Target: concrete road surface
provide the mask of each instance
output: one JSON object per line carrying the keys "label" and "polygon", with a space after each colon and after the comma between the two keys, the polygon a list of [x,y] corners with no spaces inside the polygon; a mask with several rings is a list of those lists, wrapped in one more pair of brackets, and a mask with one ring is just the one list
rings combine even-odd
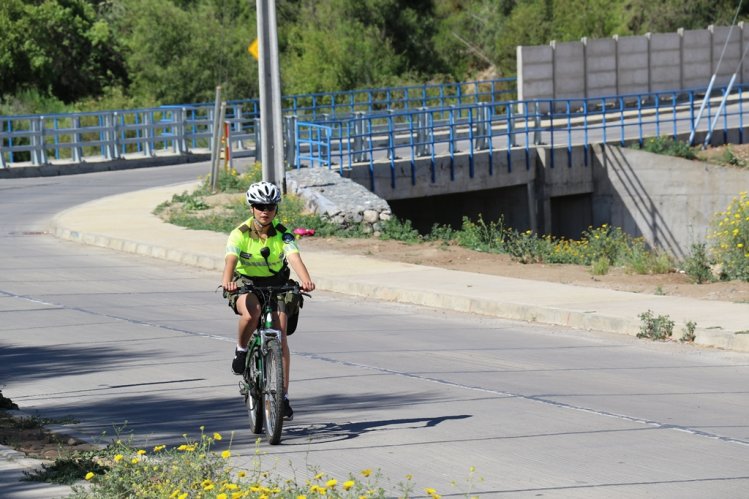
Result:
{"label": "concrete road surface", "polygon": [[[542,326],[318,292],[305,305],[299,330],[291,339],[293,359],[291,398],[296,412],[280,446],[259,445],[262,466],[302,481],[319,469],[341,480],[363,468],[382,469],[384,485],[397,495],[398,484],[413,474],[414,496],[423,496],[425,487],[434,487],[442,496],[462,496],[469,491],[482,497],[663,497],[668,498],[749,497],[749,438],[748,355],[683,345],[644,342],[633,337]],[[197,438],[201,427],[224,434],[236,467],[252,467],[257,448],[229,364],[234,342],[235,319],[215,290],[220,276],[215,272],[63,241],[43,233],[44,222],[60,209],[104,195],[195,178],[201,168],[181,170],[175,167],[88,175],[0,182],[0,318],[0,376],[4,393],[26,411],[52,418],[71,417],[79,421],[65,430],[101,442],[120,434],[150,445],[180,443],[184,433]],[[17,476],[0,468],[0,487],[6,497],[58,497],[60,488],[16,482]],[[472,485],[466,482],[475,466]]]}

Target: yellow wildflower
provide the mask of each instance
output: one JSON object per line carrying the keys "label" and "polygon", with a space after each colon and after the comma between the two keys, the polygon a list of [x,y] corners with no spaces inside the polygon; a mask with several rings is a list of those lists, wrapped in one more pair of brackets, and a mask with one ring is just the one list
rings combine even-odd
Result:
{"label": "yellow wildflower", "polygon": [[139,459],[137,458],[132,458],[131,461],[132,464],[137,464],[139,463]]}
{"label": "yellow wildflower", "polygon": [[357,483],[353,480],[349,480],[345,482],[344,481],[343,486],[344,490],[348,491],[349,490]]}
{"label": "yellow wildflower", "polygon": [[333,488],[337,485],[338,481],[335,479],[331,479],[326,482],[326,487]]}
{"label": "yellow wildflower", "polygon": [[223,440],[222,439],[222,437],[220,433],[214,433],[213,435],[213,439],[217,441]]}
{"label": "yellow wildflower", "polygon": [[360,472],[364,477],[368,477],[371,475],[372,471],[371,469],[365,469]]}
{"label": "yellow wildflower", "polygon": [[115,462],[119,462],[125,457],[122,454],[118,454],[114,456],[114,460]]}
{"label": "yellow wildflower", "polygon": [[231,451],[230,450],[226,450],[221,453],[221,457],[224,459],[228,459],[231,455]]}
{"label": "yellow wildflower", "polygon": [[164,445],[158,445],[153,448],[154,453],[155,452],[159,452],[165,449],[166,446]]}
{"label": "yellow wildflower", "polygon": [[142,449],[141,449],[137,451],[137,454],[140,455],[145,455],[146,453],[146,451]]}
{"label": "yellow wildflower", "polygon": [[85,476],[85,480],[90,480],[96,475],[92,472],[88,472]]}

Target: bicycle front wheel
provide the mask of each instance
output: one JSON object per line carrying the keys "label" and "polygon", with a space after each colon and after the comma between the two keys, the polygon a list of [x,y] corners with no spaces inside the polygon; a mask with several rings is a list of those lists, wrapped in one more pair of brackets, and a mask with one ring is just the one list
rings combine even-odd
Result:
{"label": "bicycle front wheel", "polygon": [[250,355],[248,366],[245,372],[246,380],[249,386],[245,398],[245,404],[249,414],[251,431],[255,434],[261,434],[263,431],[263,408],[261,391],[262,381],[262,362],[260,356],[260,352],[257,348],[253,348]]}
{"label": "bicycle front wheel", "polygon": [[263,399],[265,426],[266,433],[269,443],[274,445],[280,443],[283,423],[283,380],[284,382],[281,346],[278,341],[270,341],[267,345],[267,351],[264,358],[265,387],[263,391]]}

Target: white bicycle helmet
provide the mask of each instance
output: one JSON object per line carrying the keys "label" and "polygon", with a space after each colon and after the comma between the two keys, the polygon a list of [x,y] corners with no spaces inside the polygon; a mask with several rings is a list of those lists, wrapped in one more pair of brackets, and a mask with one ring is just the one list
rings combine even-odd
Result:
{"label": "white bicycle helmet", "polygon": [[281,200],[281,193],[279,188],[270,182],[262,181],[251,184],[246,193],[246,198],[247,204],[251,206],[254,204],[278,204]]}

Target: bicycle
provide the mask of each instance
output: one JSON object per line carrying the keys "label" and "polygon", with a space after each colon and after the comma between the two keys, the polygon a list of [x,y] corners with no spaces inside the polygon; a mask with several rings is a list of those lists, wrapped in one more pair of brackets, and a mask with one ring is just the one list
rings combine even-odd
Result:
{"label": "bicycle", "polygon": [[264,286],[244,285],[235,292],[241,294],[252,292],[258,294],[264,304],[257,328],[252,334],[248,347],[247,363],[239,385],[240,393],[244,398],[250,419],[250,429],[255,434],[262,434],[264,429],[269,443],[275,445],[280,442],[283,424],[284,376],[282,357],[282,332],[273,328],[273,302],[278,300],[278,295],[289,292],[310,296],[300,291],[298,283],[276,286]]}

